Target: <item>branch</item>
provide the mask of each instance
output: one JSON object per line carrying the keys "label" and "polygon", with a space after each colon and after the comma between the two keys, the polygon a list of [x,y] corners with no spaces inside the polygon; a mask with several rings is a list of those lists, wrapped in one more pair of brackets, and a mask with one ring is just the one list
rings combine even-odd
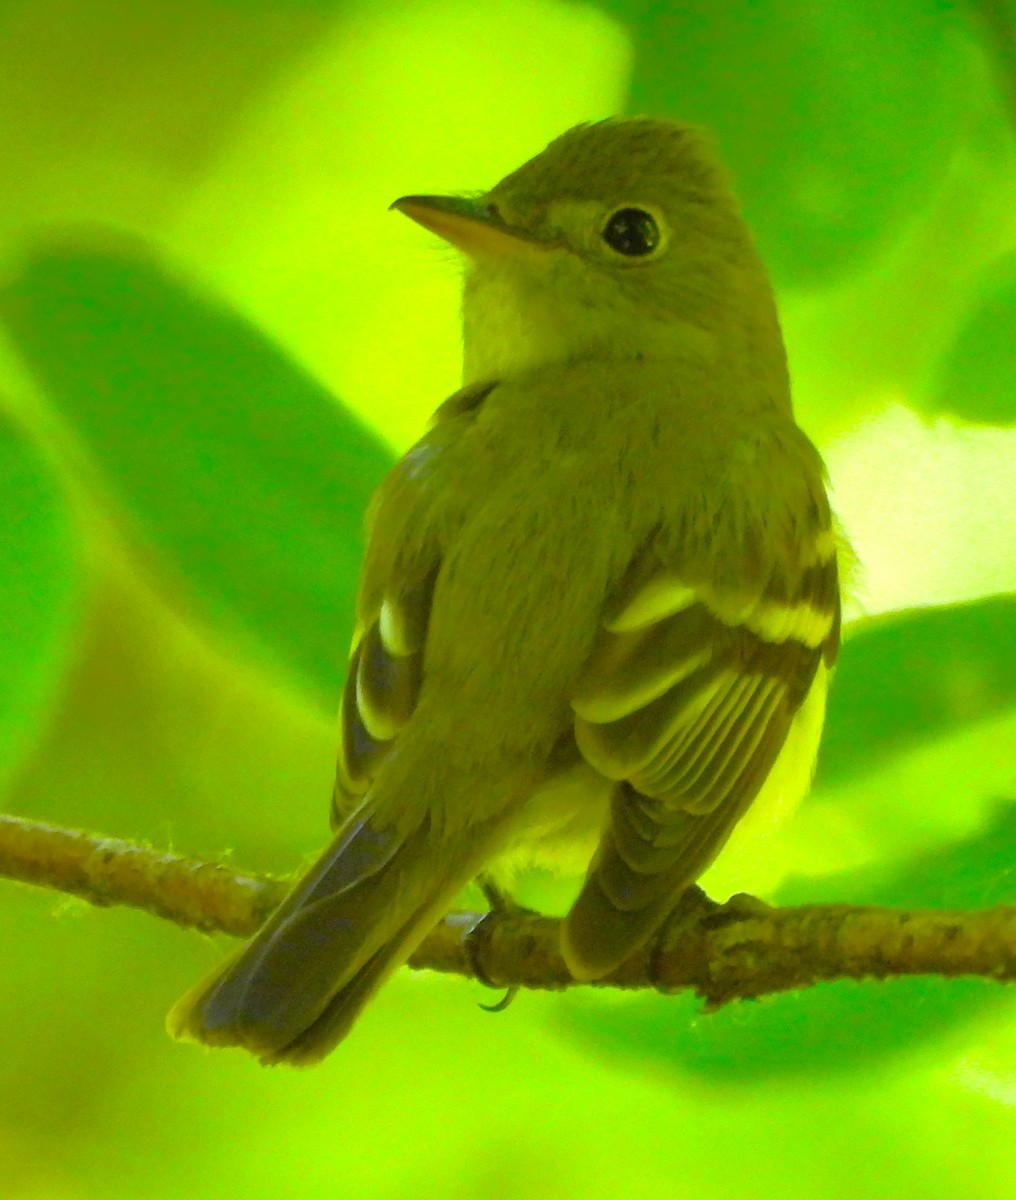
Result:
{"label": "branch", "polygon": [[[653,945],[635,955],[595,986],[656,989],[668,993],[692,988],[714,1008],[732,1000],[809,986],[823,980],[878,978],[916,974],[975,975],[1006,981],[1016,979],[1016,906],[971,912],[823,905],[776,909],[748,896],[737,896],[719,906],[694,887],[685,895]],[[0,876],[72,893],[98,905],[125,904],[186,926],[249,937],[281,900],[290,886],[285,880],[248,875],[225,866],[157,851],[120,840],[93,836],[8,816],[0,816]],[[435,928],[410,960],[411,967],[460,974],[500,987],[560,989],[575,985],[558,951],[559,920],[516,910],[486,914],[452,912]]]}
{"label": "branch", "polygon": [[99,906],[124,905],[141,909],[182,926],[243,937],[251,935],[282,900],[291,885],[283,880],[244,874],[226,866],[162,852],[119,839],[101,837],[0,814],[0,876],[73,894]]}

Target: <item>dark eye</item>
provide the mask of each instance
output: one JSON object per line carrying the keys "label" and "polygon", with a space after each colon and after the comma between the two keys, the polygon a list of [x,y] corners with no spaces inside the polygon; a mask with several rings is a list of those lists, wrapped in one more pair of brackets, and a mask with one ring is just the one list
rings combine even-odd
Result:
{"label": "dark eye", "polygon": [[660,243],[660,232],[654,217],[642,208],[626,207],[617,210],[608,219],[602,230],[602,238],[614,251],[628,257],[643,257],[653,252]]}

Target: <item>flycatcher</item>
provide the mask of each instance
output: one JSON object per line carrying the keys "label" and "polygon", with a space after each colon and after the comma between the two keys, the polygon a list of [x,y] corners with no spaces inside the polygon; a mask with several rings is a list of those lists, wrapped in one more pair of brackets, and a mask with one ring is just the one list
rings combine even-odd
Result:
{"label": "flycatcher", "polygon": [[785,353],[771,286],[722,167],[698,130],[667,120],[634,118],[579,125],[477,199],[413,195],[392,205],[463,252],[464,387],[438,408],[428,431],[391,471],[372,502],[352,653],[342,703],[334,840],[253,940],[179,1002],[169,1018],[171,1033],[215,1045],[241,1045],[268,1062],[316,1062],[339,1043],[376,990],[407,959],[471,879],[509,865],[578,861],[587,876],[562,926],[562,952],[577,980],[601,978],[652,937],[684,891],[712,861],[750,805],[799,799],[810,782],[823,716],[827,670],[838,652],[840,609],[836,546],[819,455],[793,419]]}

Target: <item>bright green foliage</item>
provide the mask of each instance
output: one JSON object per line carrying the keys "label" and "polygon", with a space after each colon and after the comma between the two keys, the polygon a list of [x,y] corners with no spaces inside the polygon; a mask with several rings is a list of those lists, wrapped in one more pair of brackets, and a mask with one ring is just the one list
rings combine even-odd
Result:
{"label": "bright green foliage", "polygon": [[713,130],[736,177],[749,217],[779,284],[825,286],[858,267],[907,227],[935,189],[954,148],[964,101],[956,14],[951,5],[930,0],[742,0],[681,4],[644,2],[608,6],[630,28],[636,54],[629,95],[629,111],[677,115]]}
{"label": "bright green foliage", "polygon": [[817,787],[873,772],[885,758],[1016,706],[1016,596],[1004,595],[969,604],[918,610],[877,620],[859,630],[843,646],[834,688],[830,695],[827,728],[820,757]]}
{"label": "bright green foliage", "polygon": [[80,574],[78,534],[69,512],[66,496],[47,463],[22,430],[0,411],[0,782],[5,784],[54,704],[54,694],[64,672],[80,610]]}
{"label": "bright green foliage", "polygon": [[390,462],[390,453],[318,384],[248,323],[178,282],[152,261],[84,249],[39,254],[9,291],[6,308],[15,339],[51,397],[106,474],[127,516],[217,620],[257,638],[260,647],[333,710],[343,672],[362,544],[364,506]]}
{"label": "bright green foliage", "polygon": [[967,420],[989,424],[1016,424],[1016,263],[1016,254],[1008,254],[986,271],[966,322],[936,373],[931,400],[931,407]]}

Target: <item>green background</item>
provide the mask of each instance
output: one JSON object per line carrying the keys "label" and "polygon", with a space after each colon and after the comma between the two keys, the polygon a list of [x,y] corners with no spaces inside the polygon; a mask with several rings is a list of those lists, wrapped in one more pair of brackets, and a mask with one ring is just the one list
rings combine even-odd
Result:
{"label": "green background", "polygon": [[[836,901],[963,907],[1016,902],[1016,71],[1016,5],[915,0],[650,0],[345,3],[305,0],[2,0],[0,22],[0,780],[6,811],[276,872],[295,871],[325,839],[337,705],[367,497],[458,379],[457,267],[449,253],[386,206],[398,194],[486,187],[573,123],[626,111],[683,116],[713,129],[777,283],[802,423],[827,456],[836,507],[858,556],[816,788],[794,821],[765,847],[717,864],[706,883],[716,894],[751,889],[781,902]],[[1015,1188],[1016,998],[982,980],[836,984],[704,1014],[690,997],[524,994],[501,1016],[479,1011],[484,989],[461,980],[400,972],[339,1051],[314,1071],[264,1070],[246,1056],[172,1044],[162,1030],[165,1009],[227,946],[144,915],[0,881],[0,1195],[5,1200],[263,1197],[642,1197],[1012,1197]],[[575,882],[529,878],[523,894],[547,909],[564,905]]]}

